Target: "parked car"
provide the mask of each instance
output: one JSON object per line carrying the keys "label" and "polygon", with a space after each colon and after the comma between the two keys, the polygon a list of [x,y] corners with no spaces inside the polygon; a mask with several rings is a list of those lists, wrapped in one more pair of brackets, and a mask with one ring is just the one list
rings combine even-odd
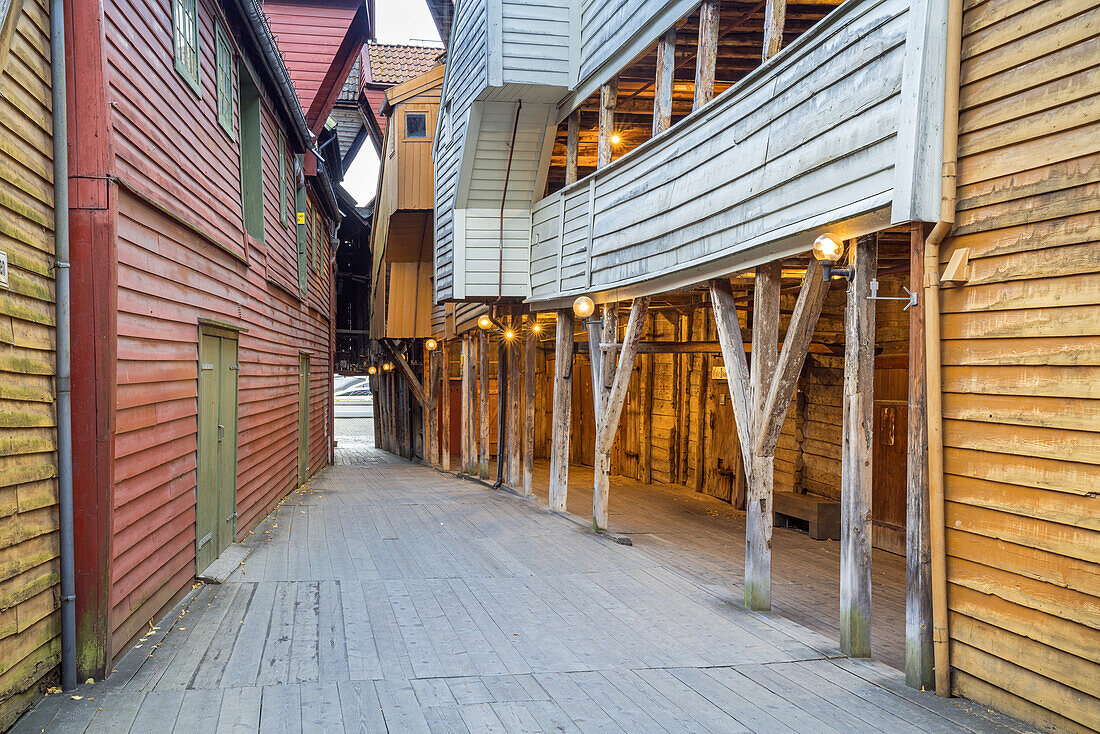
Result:
{"label": "parked car", "polygon": [[336,374],[334,388],[335,418],[354,418],[373,417],[373,396],[365,377],[346,377]]}

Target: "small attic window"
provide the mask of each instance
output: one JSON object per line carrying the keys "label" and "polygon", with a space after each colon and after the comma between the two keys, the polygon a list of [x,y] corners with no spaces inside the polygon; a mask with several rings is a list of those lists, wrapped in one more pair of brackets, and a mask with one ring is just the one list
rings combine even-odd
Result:
{"label": "small attic window", "polygon": [[422,112],[406,112],[405,119],[406,130],[405,137],[409,139],[427,139],[427,114]]}

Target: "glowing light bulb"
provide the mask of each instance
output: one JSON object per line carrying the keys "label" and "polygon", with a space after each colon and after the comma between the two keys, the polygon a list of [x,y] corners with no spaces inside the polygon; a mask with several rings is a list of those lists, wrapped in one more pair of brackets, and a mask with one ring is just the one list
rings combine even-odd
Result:
{"label": "glowing light bulb", "polygon": [[477,324],[480,329],[485,330],[489,330],[492,326],[492,322],[491,318],[487,315],[483,315],[479,317]]}
{"label": "glowing light bulb", "polygon": [[506,339],[510,340],[514,339],[515,335],[515,333],[511,330],[507,330],[504,335]]}
{"label": "glowing light bulb", "polygon": [[387,362],[382,365],[383,370],[386,371],[392,371],[394,367],[392,363],[388,362]]}
{"label": "glowing light bulb", "polygon": [[838,261],[843,254],[844,250],[844,246],[840,238],[833,234],[829,233],[824,233],[815,240],[813,246],[813,254],[816,259],[821,262],[829,262],[834,263]]}
{"label": "glowing light bulb", "polygon": [[372,365],[368,368],[368,373],[369,375],[373,375],[377,374],[378,371],[376,366]]}
{"label": "glowing light bulb", "polygon": [[616,133],[611,136],[611,142],[613,145],[617,145],[621,143],[621,136]]}
{"label": "glowing light bulb", "polygon": [[591,316],[595,309],[595,305],[592,299],[587,296],[580,296],[573,302],[573,310],[576,316],[583,319]]}
{"label": "glowing light bulb", "polygon": [[435,351],[438,347],[438,342],[433,338],[428,338],[425,342],[425,347],[427,351]]}

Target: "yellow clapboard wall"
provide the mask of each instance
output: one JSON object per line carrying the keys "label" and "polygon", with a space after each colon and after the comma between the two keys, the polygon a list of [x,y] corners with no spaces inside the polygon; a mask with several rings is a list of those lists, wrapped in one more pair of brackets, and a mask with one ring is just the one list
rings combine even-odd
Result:
{"label": "yellow clapboard wall", "polygon": [[1029,721],[1070,731],[1100,729],[1100,106],[1100,2],[1096,0],[987,0],[966,3],[962,52],[957,224],[942,253],[944,264],[958,248],[969,248],[968,283],[941,291],[948,588],[953,685],[957,693]]}
{"label": "yellow clapboard wall", "polygon": [[54,290],[50,259],[53,253],[51,76],[48,10],[43,0],[13,0],[7,27],[0,16],[0,250],[6,253],[9,271],[9,289],[0,288],[0,730],[4,730],[35,701],[60,660],[56,465],[56,429],[54,399]]}

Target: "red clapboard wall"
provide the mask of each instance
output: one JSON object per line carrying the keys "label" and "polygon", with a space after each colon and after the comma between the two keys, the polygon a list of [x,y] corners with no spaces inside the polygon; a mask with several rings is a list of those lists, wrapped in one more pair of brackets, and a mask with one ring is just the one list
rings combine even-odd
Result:
{"label": "red clapboard wall", "polygon": [[[239,328],[237,532],[240,539],[297,484],[298,378],[299,354],[311,354],[309,465],[315,471],[329,463],[331,440],[331,217],[310,177],[310,267],[305,297],[299,297],[293,166],[296,136],[261,58],[249,58],[260,89],[264,231],[262,242],[245,234],[242,217],[238,119],[230,136],[217,122],[215,22],[226,30],[236,56],[251,51],[238,45],[244,19],[224,15],[221,2],[198,0],[201,95],[195,93],[174,67],[171,6],[167,0],[105,0],[98,14],[98,0],[69,0],[74,18],[84,30],[70,52],[71,171],[73,176],[74,323],[85,325],[74,337],[74,427],[95,440],[79,440],[74,447],[78,554],[78,640],[81,675],[99,677],[147,624],[189,588],[195,574],[199,323],[210,319]],[[286,216],[280,216],[279,149],[286,152]]]}

